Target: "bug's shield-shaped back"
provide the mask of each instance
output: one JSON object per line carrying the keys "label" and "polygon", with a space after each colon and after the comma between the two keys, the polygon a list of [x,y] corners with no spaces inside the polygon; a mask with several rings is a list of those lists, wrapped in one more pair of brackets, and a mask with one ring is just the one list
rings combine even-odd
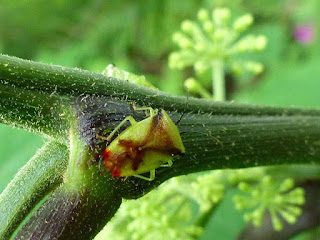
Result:
{"label": "bug's shield-shaped back", "polygon": [[171,160],[173,156],[183,154],[185,151],[178,128],[164,110],[160,110],[158,114],[152,117],[147,118],[129,127],[120,134],[117,138],[113,140],[107,148],[104,154],[106,162],[106,167],[112,172],[114,177],[130,176],[148,172],[159,167],[163,164]]}

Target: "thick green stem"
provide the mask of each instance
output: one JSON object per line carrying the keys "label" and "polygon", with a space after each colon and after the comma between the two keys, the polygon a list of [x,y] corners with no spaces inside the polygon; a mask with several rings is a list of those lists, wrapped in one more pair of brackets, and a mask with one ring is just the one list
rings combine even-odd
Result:
{"label": "thick green stem", "polygon": [[121,204],[121,197],[118,193],[116,185],[119,181],[115,181],[107,171],[98,164],[94,164],[95,154],[91,152],[86,143],[85,139],[81,138],[77,130],[79,122],[75,120],[71,125],[70,136],[70,155],[68,167],[64,177],[64,182],[60,185],[40,208],[22,228],[15,239],[68,239],[86,240],[94,237],[114,214]]}
{"label": "thick green stem", "polygon": [[[0,55],[0,102],[1,110],[0,121],[6,121],[7,116],[13,111],[16,112],[25,108],[30,109],[38,109],[37,115],[38,121],[34,119],[33,115],[26,113],[24,124],[31,129],[40,120],[44,123],[50,123],[49,119],[54,122],[58,130],[62,128],[65,130],[69,129],[69,125],[58,125],[68,120],[65,116],[69,113],[61,111],[58,118],[52,116],[52,112],[56,110],[49,101],[42,104],[38,100],[37,105],[30,106],[26,103],[29,99],[38,98],[31,93],[43,94],[48,97],[43,100],[50,100],[50,96],[54,96],[62,101],[53,105],[55,106],[66,105],[71,106],[69,101],[72,97],[83,101],[89,96],[102,96],[119,99],[126,99],[126,102],[134,101],[143,106],[163,107],[167,110],[184,112],[185,108],[186,97],[180,97],[149,89],[112,78],[107,77],[104,75],[82,70],[50,65],[24,60],[18,58]],[[320,110],[272,107],[241,104],[226,102],[216,102],[208,100],[189,98],[188,111],[198,112],[202,114],[209,113],[213,114],[265,115],[319,115]],[[12,94],[9,102],[5,94],[14,90],[16,88],[21,90]],[[42,124],[39,128],[41,130],[48,128]],[[20,96],[22,92],[26,94],[23,98]],[[8,91],[4,92],[2,90],[5,86]],[[18,119],[11,119],[13,121],[18,121]],[[16,102],[22,105],[17,106]]]}
{"label": "thick green stem", "polygon": [[[258,166],[301,163],[306,164],[320,163],[320,110],[270,107],[228,103],[189,98],[188,109],[185,109],[186,98],[173,96],[91,72],[37,63],[0,55],[0,121],[21,126],[59,138],[71,149],[69,165],[63,183],[29,221],[19,234],[20,238],[42,237],[45,231],[49,231],[52,238],[71,239],[75,236],[79,239],[90,238],[109,220],[120,204],[122,198],[138,198],[171,177],[211,169],[242,168]],[[145,114],[132,108],[132,102],[141,107],[164,108],[175,122],[185,113],[178,127],[186,150],[186,155],[174,159],[172,168],[156,168],[156,179],[150,182],[131,177],[124,181],[112,178],[110,172],[104,167],[102,155],[106,143],[95,138],[107,129],[114,129],[126,116],[132,116],[138,121],[145,119]],[[61,225],[54,228],[59,220]],[[89,215],[97,209],[96,214]],[[23,116],[19,120],[19,113]]]}
{"label": "thick green stem", "polygon": [[122,199],[116,195],[113,189],[115,189],[112,185],[106,184],[98,188],[100,192],[96,191],[92,191],[93,189],[88,187],[82,188],[81,192],[69,187],[68,184],[64,184],[59,187],[31,218],[27,223],[19,232],[15,239],[25,240],[30,239],[52,239],[85,240],[92,239],[104,226],[111,218],[119,207]]}
{"label": "thick green stem", "polygon": [[225,101],[226,99],[225,94],[226,96],[225,83],[224,68],[224,64],[223,59],[215,59],[212,63],[212,74],[213,92],[214,100],[219,101]]}
{"label": "thick green stem", "polygon": [[56,142],[49,142],[42,147],[38,152],[19,172],[7,187],[0,195],[0,239],[8,239],[13,233],[22,221],[28,214],[33,207],[52,189],[62,182],[62,176],[65,169],[68,157],[68,151],[66,147]]}
{"label": "thick green stem", "polygon": [[[178,159],[174,159],[174,163],[172,167],[167,169],[159,168],[156,174],[156,182],[159,183],[171,177],[188,173],[214,169],[241,168],[270,165],[293,164],[319,164],[320,150],[319,142],[320,136],[320,117],[307,116],[252,116],[230,115],[207,115],[187,114],[180,125],[180,131],[187,132],[181,136],[186,149],[186,154],[182,157]],[[124,194],[129,197],[137,193],[141,190],[141,194],[148,189],[154,188],[154,183],[147,183],[141,182],[142,185],[135,188],[134,193],[129,189],[134,187],[131,185],[128,189],[124,187]]]}

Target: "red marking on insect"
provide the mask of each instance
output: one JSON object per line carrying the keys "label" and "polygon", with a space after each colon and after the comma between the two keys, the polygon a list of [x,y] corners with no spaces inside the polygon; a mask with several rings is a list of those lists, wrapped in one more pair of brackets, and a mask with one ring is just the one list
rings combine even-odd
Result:
{"label": "red marking on insect", "polygon": [[121,175],[121,170],[126,161],[131,161],[132,163],[132,168],[135,172],[138,169],[144,155],[147,149],[143,150],[138,150],[142,147],[136,145],[133,141],[119,140],[118,145],[124,147],[124,151],[119,154],[113,154],[111,151],[106,149],[103,154],[104,159],[106,168],[108,168],[112,173],[114,178],[115,177],[120,177]]}
{"label": "red marking on insect", "polygon": [[113,159],[111,151],[106,149],[103,153],[103,156],[105,160],[105,164],[106,168],[107,168],[113,173],[113,177],[120,177],[121,173],[121,170],[119,170],[119,166],[116,166],[120,164],[115,164],[118,162],[115,162],[111,159]]}
{"label": "red marking on insect", "polygon": [[120,177],[121,175],[121,171],[119,170],[114,170],[113,173],[113,177]]}
{"label": "red marking on insect", "polygon": [[106,162],[107,162],[110,155],[111,151],[106,149],[103,153],[103,157],[104,157]]}

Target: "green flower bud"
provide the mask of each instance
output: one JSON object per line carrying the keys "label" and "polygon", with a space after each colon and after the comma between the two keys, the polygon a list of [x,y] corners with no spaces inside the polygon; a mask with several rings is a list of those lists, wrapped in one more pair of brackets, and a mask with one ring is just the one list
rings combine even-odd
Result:
{"label": "green flower bud", "polygon": [[214,40],[217,41],[222,41],[226,36],[228,32],[226,31],[228,30],[222,29],[216,29],[216,31],[214,33]]}
{"label": "green flower bud", "polygon": [[254,191],[253,189],[251,193],[254,198],[260,197],[258,196],[262,193],[257,189],[254,189]]}
{"label": "green flower bud", "polygon": [[169,220],[168,216],[165,215],[161,217],[161,222],[164,224],[169,224],[170,218]]}
{"label": "green flower bud", "polygon": [[229,20],[230,16],[230,10],[227,8],[218,8],[214,10],[213,11],[213,16],[214,22],[220,25],[220,24],[224,24]]}
{"label": "green flower bud", "polygon": [[181,27],[182,31],[186,32],[187,33],[192,34],[193,31],[195,26],[193,22],[189,20],[186,20],[182,22]]}
{"label": "green flower bud", "polygon": [[212,33],[214,29],[214,26],[212,22],[210,21],[205,21],[203,24],[203,26],[204,30],[208,33]]}
{"label": "green flower bud", "polygon": [[172,39],[174,42],[178,44],[179,43],[181,39],[185,37],[184,34],[181,33],[181,32],[177,32],[173,34]]}
{"label": "green flower bud", "polygon": [[255,50],[259,51],[263,50],[266,46],[267,42],[267,38],[266,37],[261,35],[260,37],[259,35],[256,39],[255,46]]}
{"label": "green flower bud", "polygon": [[265,209],[261,208],[259,208],[253,212],[252,215],[252,219],[254,226],[260,226],[265,212]]}
{"label": "green flower bud", "polygon": [[235,50],[237,52],[244,52],[248,51],[249,47],[248,40],[246,39],[242,39],[244,40],[240,40],[236,45]]}
{"label": "green flower bud", "polygon": [[193,91],[197,89],[197,81],[193,78],[188,78],[184,83],[184,84],[188,89],[189,91]]}
{"label": "green flower bud", "polygon": [[247,223],[248,222],[252,220],[252,214],[251,213],[248,213],[244,214],[244,219]]}
{"label": "green flower bud", "polygon": [[245,209],[247,204],[246,205],[246,200],[243,196],[235,195],[233,198],[233,200],[235,204],[236,209],[239,210]]}
{"label": "green flower bud", "polygon": [[283,228],[283,226],[279,218],[274,212],[270,211],[271,215],[272,222],[273,226],[276,231],[281,231]]}
{"label": "green flower bud", "polygon": [[288,178],[284,180],[281,184],[279,190],[280,192],[284,192],[289,190],[294,187],[294,182],[292,178]]}
{"label": "green flower bud", "polygon": [[245,67],[246,69],[254,74],[260,74],[264,69],[263,65],[261,63],[253,62],[247,62],[245,65]]}
{"label": "green flower bud", "polygon": [[[196,79],[192,78],[188,78],[184,83],[184,85],[188,88],[190,92],[193,92],[199,94],[204,98],[209,99],[213,98],[212,97],[208,91],[204,88],[201,85]],[[213,187],[214,191],[214,194],[209,193],[210,197],[214,198],[213,199],[213,202],[217,202],[222,198],[224,189],[224,186],[218,183],[215,183]],[[211,182],[213,181],[211,178]],[[200,180],[202,179],[197,179]]]}
{"label": "green flower bud", "polygon": [[233,64],[232,67],[232,72],[236,75],[242,75],[244,71],[243,70],[243,69],[240,64]]}
{"label": "green flower bud", "polygon": [[203,52],[206,48],[204,44],[202,43],[197,43],[195,46],[196,51],[201,52]]}
{"label": "green flower bud", "polygon": [[169,59],[169,67],[172,68],[183,68],[183,65],[181,61],[181,57],[179,53],[178,52],[174,52],[170,54]]}
{"label": "green flower bud", "polygon": [[238,32],[241,32],[247,29],[253,22],[253,16],[250,14],[246,14],[242,16],[238,18],[237,18],[233,25],[233,29]]}
{"label": "green flower bud", "polygon": [[200,73],[202,73],[209,67],[207,63],[203,61],[197,61],[194,65],[195,70]]}
{"label": "green flower bud", "polygon": [[200,9],[198,12],[198,19],[203,22],[208,21],[209,19],[209,14],[207,10],[205,9]]}
{"label": "green flower bud", "polygon": [[271,186],[271,185],[273,182],[272,178],[270,177],[272,176],[267,175],[263,177],[262,182],[263,185],[268,187]]}
{"label": "green flower bud", "polygon": [[296,222],[297,219],[296,215],[293,214],[287,211],[281,210],[280,209],[279,213],[287,222],[292,224]]}
{"label": "green flower bud", "polygon": [[184,34],[180,32],[175,32],[177,33],[174,33],[173,37],[173,41],[177,44],[182,48],[187,48],[192,47],[193,44],[191,40]]}
{"label": "green flower bud", "polygon": [[287,203],[296,204],[300,205],[305,203],[305,201],[304,190],[301,188],[296,188],[285,195],[288,197],[285,200]]}
{"label": "green flower bud", "polygon": [[189,39],[185,37],[186,38],[181,38],[179,43],[178,44],[182,49],[189,48],[191,48],[193,46],[193,42]]}
{"label": "green flower bud", "polygon": [[291,212],[289,213],[296,215],[294,216],[298,216],[302,213],[302,209],[300,207],[293,205],[287,205],[286,207],[286,211]]}
{"label": "green flower bud", "polygon": [[239,189],[244,192],[248,193],[252,190],[251,189],[250,185],[244,182],[240,182],[238,186]]}
{"label": "green flower bud", "polygon": [[[283,196],[278,194],[279,195],[273,196],[272,201],[273,203],[279,206],[283,204]],[[266,199],[266,201],[269,201],[269,199]]]}

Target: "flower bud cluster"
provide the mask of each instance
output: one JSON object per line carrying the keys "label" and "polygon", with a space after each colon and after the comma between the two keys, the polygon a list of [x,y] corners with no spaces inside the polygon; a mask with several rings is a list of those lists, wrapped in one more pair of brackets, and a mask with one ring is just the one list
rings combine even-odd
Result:
{"label": "flower bud cluster", "polygon": [[234,196],[234,200],[237,210],[252,209],[252,211],[244,215],[245,221],[251,221],[256,226],[260,226],[263,218],[268,209],[272,220],[273,226],[276,231],[282,230],[283,226],[279,216],[287,222],[292,224],[296,222],[298,216],[302,213],[301,206],[305,201],[304,189],[298,187],[294,189],[294,179],[288,178],[281,182],[275,180],[267,174],[262,179],[261,183],[256,186],[252,186],[244,182],[239,183],[238,188],[247,195],[238,195]]}
{"label": "flower bud cluster", "polygon": [[225,187],[224,183],[220,181],[219,174],[220,171],[214,171],[213,173],[200,176],[191,184],[192,192],[197,194],[196,195],[196,199],[199,205],[202,212],[206,211],[216,204],[223,198],[224,194]]}
{"label": "flower bud cluster", "polygon": [[212,66],[212,62],[217,59],[220,59],[227,62],[236,73],[240,74],[246,71],[257,74],[264,70],[261,63],[253,62],[248,63],[246,60],[238,60],[236,55],[247,52],[261,51],[266,47],[267,41],[266,37],[261,35],[257,36],[251,34],[242,36],[242,33],[250,27],[253,22],[253,18],[251,14],[246,14],[237,18],[231,25],[230,21],[231,15],[229,8],[218,8],[213,10],[211,14],[205,9],[201,9],[198,13],[198,22],[187,20],[183,21],[181,25],[181,31],[177,32],[173,35],[173,41],[179,46],[180,50],[172,53],[169,58],[169,63],[170,67],[175,68],[182,69],[189,66],[194,66],[195,70],[200,73],[205,71]]}
{"label": "flower bud cluster", "polygon": [[[117,235],[116,239],[122,240],[129,239],[135,240],[146,239],[162,240],[164,235],[168,239],[180,239],[193,240],[197,237],[201,236],[203,228],[192,224],[192,220],[193,214],[189,199],[191,199],[189,195],[191,188],[185,187],[186,181],[182,181],[178,179],[172,179],[158,189],[151,192],[138,200],[130,200],[123,203],[115,216],[102,231],[96,239],[114,239]],[[188,182],[188,186],[190,186],[190,182]]]}
{"label": "flower bud cluster", "polygon": [[184,84],[187,88],[190,91],[188,92],[199,94],[202,98],[211,99],[212,97],[210,93],[201,85],[201,83],[194,78],[188,78],[184,83]]}

